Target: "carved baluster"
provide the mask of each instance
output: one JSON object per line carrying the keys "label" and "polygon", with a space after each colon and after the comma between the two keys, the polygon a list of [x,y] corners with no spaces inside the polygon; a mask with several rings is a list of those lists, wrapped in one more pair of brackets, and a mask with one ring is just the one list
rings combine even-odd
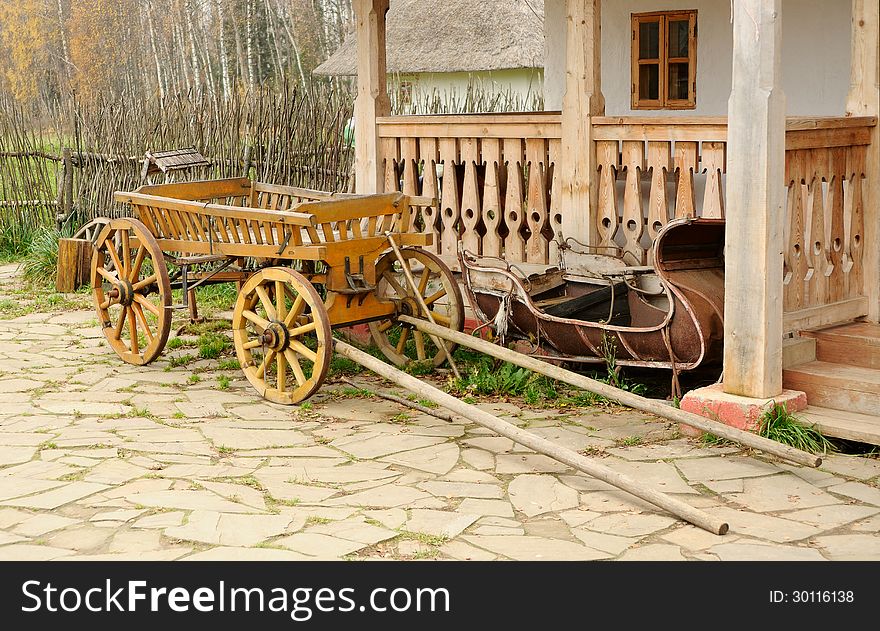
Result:
{"label": "carved baluster", "polygon": [[667,191],[668,173],[672,165],[671,150],[671,143],[667,141],[657,142],[647,142],[647,151],[648,167],[651,171],[651,184],[649,196],[648,219],[648,232],[652,241],[657,237],[660,231],[669,220],[668,196]]}
{"label": "carved baluster", "polygon": [[[418,176],[418,147],[416,138],[407,137],[400,139],[400,146],[401,164],[403,183],[402,192],[410,196],[416,196],[420,195]],[[415,224],[418,212],[411,212],[410,217],[410,225],[402,227],[407,231],[416,232]]]}
{"label": "carved baluster", "polygon": [[421,214],[424,225],[421,232],[432,235],[433,243],[427,249],[436,253],[440,252],[439,200],[440,196],[437,173],[439,161],[437,141],[435,138],[419,138],[419,152],[422,162],[422,195],[439,201],[436,206],[422,208]]}
{"label": "carved baluster", "polygon": [[485,177],[483,191],[483,221],[486,228],[486,234],[482,237],[483,255],[501,257],[503,252],[500,232],[502,207],[500,194],[501,192],[499,179],[501,162],[501,147],[499,139],[483,139],[482,144],[482,158],[485,164]]}
{"label": "carved baluster", "polygon": [[677,173],[677,186],[675,206],[675,218],[696,217],[696,206],[694,186],[694,174],[697,168],[698,158],[698,142],[676,142],[674,153],[674,167]]}
{"label": "carved baluster", "polygon": [[[477,165],[481,162],[478,138],[467,138],[459,140],[461,160],[464,167],[464,174],[461,205],[461,217],[462,231],[461,240],[465,248],[472,252],[481,253],[481,239],[478,228],[481,221],[481,203],[477,169]],[[451,255],[453,251],[445,253]],[[457,249],[454,254],[457,256]]]}
{"label": "carved baluster", "polygon": [[641,186],[641,175],[644,168],[645,158],[644,154],[645,148],[642,141],[622,141],[622,166],[626,173],[624,195],[622,229],[625,240],[624,250],[631,255],[635,264],[640,265],[645,263],[645,251],[641,243],[641,239],[644,232],[644,219]]}
{"label": "carved baluster", "polygon": [[706,175],[706,184],[702,211],[701,216],[709,218],[722,218],[724,214],[724,192],[722,186],[722,175],[725,171],[725,162],[726,142],[702,142],[702,168]]}
{"label": "carved baluster", "polygon": [[837,302],[845,296],[845,274],[843,268],[844,253],[843,248],[844,236],[844,190],[846,178],[846,148],[836,148],[829,150],[828,193],[826,211],[830,212],[830,228],[826,248],[832,267],[829,277],[829,290],[828,297],[831,302]]}
{"label": "carved baluster", "polygon": [[801,152],[789,152],[786,162],[786,174],[787,192],[786,215],[784,242],[784,291],[783,302],[785,311],[794,311],[803,307],[805,286],[804,281],[808,271],[807,262],[804,250],[805,211],[804,206],[804,173],[805,167]]}
{"label": "carved baluster", "polygon": [[540,138],[526,140],[526,159],[528,166],[528,187],[527,210],[526,216],[530,233],[526,248],[527,260],[531,263],[544,264],[548,263],[549,243],[546,234],[548,224],[546,166],[548,161],[547,156],[547,146],[545,140]]}
{"label": "carved baluster", "polygon": [[522,232],[524,221],[524,177],[523,168],[524,164],[523,143],[521,139],[504,139],[503,144],[503,155],[506,168],[505,222],[508,230],[504,243],[504,256],[508,262],[524,262],[526,258],[526,244]]}
{"label": "carved baluster", "polygon": [[844,266],[846,274],[846,296],[851,298],[865,295],[863,260],[864,240],[864,213],[863,198],[865,178],[867,146],[861,146],[848,148],[847,154],[846,172],[848,177],[845,206],[846,226]]}
{"label": "carved baluster", "polygon": [[809,211],[809,232],[805,242],[808,246],[810,253],[812,272],[809,276],[807,287],[807,306],[823,304],[827,301],[828,287],[828,277],[832,272],[830,259],[828,258],[825,220],[826,212],[825,187],[823,183],[823,173],[827,173],[827,157],[823,151],[819,150],[808,151],[806,159],[808,188],[807,193],[807,207]]}
{"label": "carved baluster", "polygon": [[[597,141],[597,164],[599,171],[599,189],[598,193],[597,226],[600,241],[598,246],[607,247],[618,247],[614,240],[618,227],[618,217],[616,184],[617,172],[619,168],[619,149],[617,141]],[[573,236],[581,242],[586,242],[587,235],[566,235]]]}
{"label": "carved baluster", "polygon": [[399,142],[397,138],[381,138],[382,154],[384,157],[385,170],[384,187],[385,192],[394,192],[400,190],[400,180],[399,169],[400,155]]}
{"label": "carved baluster", "polygon": [[550,241],[548,256],[551,263],[557,262],[559,258],[559,245],[562,241],[563,228],[562,223],[562,215],[560,210],[561,198],[561,178],[557,168],[559,163],[561,147],[561,139],[550,139],[548,143],[548,150],[550,165],[547,176],[550,181],[548,185],[550,189],[549,219],[553,237]]}
{"label": "carved baluster", "polygon": [[443,165],[441,193],[441,214],[440,218],[441,226],[441,242],[440,253],[445,257],[456,257],[457,245],[460,235],[461,204],[458,171],[459,158],[458,151],[458,144],[456,138],[441,138],[439,142],[440,161]]}

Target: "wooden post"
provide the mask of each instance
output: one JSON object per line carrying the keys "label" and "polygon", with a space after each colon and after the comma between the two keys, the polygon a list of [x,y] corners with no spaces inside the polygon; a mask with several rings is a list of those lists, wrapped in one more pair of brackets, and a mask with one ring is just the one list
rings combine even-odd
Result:
{"label": "wooden post", "polygon": [[464,402],[340,340],[334,340],[334,351],[420,396],[446,408],[504,437],[623,490],[639,498],[665,509],[678,517],[717,535],[727,534],[729,527],[728,523],[691,506],[683,501],[650,488],[646,484],[628,476],[614,471],[606,466],[572,450],[554,443],[548,439],[520,428],[485,411]]}
{"label": "wooden post", "polygon": [[73,184],[73,173],[72,152],[70,148],[63,148],[62,153],[62,179],[56,213],[56,223],[59,230],[61,229],[64,222],[69,217],[72,210]]}
{"label": "wooden post", "polygon": [[598,179],[595,143],[592,137],[591,116],[603,116],[605,106],[601,86],[601,0],[566,0],[566,85],[562,104],[560,168],[562,229],[564,237],[573,237],[584,243],[594,245],[599,241],[595,218],[598,205]]}
{"label": "wooden post", "polygon": [[[847,116],[880,116],[880,37],[880,4],[875,0],[852,0],[852,38],[851,83],[846,110]],[[876,125],[872,130],[871,142],[866,162],[866,179],[864,183],[864,237],[863,262],[865,289],[869,300],[868,317],[873,322],[880,321],[880,225],[880,129]]]}
{"label": "wooden post", "polygon": [[58,245],[58,257],[56,267],[56,291],[60,293],[67,293],[74,292],[80,287],[89,282],[90,269],[93,250],[92,244],[89,240],[81,239],[60,239]]}
{"label": "wooden post", "polygon": [[448,341],[510,363],[584,390],[595,393],[620,404],[705,431],[752,448],[761,450],[793,462],[817,468],[822,463],[822,458],[780,443],[668,405],[663,402],[650,399],[568,370],[539,359],[508,349],[475,336],[452,330],[411,316],[401,315],[399,320],[420,330],[443,338]]}
{"label": "wooden post", "polygon": [[385,16],[389,7],[389,0],[355,0],[354,5],[355,12],[358,53],[357,95],[354,108],[355,164],[356,191],[361,194],[383,193],[384,185],[383,166],[379,152],[380,145],[376,123],[376,117],[390,115],[390,100],[387,93],[386,76],[386,53]]}
{"label": "wooden post", "polygon": [[544,0],[544,35],[545,39],[544,52],[544,74],[543,85],[544,107],[545,111],[556,111],[562,109],[566,83],[566,58],[567,17],[566,6],[568,0]]}
{"label": "wooden post", "polygon": [[785,97],[780,87],[782,0],[737,0],[733,5],[733,84],[729,102],[727,199],[726,203],[724,392],[754,398],[773,398],[782,392],[782,327],[785,134]]}

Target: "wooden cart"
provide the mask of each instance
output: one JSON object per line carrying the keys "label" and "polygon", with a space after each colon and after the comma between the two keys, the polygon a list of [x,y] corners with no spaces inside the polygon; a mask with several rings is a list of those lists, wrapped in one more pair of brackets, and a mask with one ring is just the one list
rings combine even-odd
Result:
{"label": "wooden cart", "polygon": [[[97,237],[91,275],[95,305],[108,342],[126,363],[145,365],[159,357],[169,337],[173,310],[190,308],[194,289],[205,284],[236,282],[239,289],[232,318],[233,342],[243,373],[262,396],[276,403],[293,404],[307,399],[319,388],[327,373],[332,352],[331,328],[368,323],[375,344],[399,367],[415,359],[439,365],[446,359],[440,342],[397,320],[399,315],[427,316],[419,303],[427,305],[435,322],[460,332],[464,321],[462,296],[451,271],[439,258],[417,246],[431,245],[431,234],[418,233],[413,208],[431,201],[397,194],[363,196],[337,195],[303,189],[264,184],[241,178],[140,187],[136,192],[116,192],[116,201],[130,205],[135,218],[109,219]],[[389,250],[389,233],[401,248],[402,259]],[[418,282],[406,284],[403,262]],[[172,290],[180,290],[181,304],[172,304]]]}

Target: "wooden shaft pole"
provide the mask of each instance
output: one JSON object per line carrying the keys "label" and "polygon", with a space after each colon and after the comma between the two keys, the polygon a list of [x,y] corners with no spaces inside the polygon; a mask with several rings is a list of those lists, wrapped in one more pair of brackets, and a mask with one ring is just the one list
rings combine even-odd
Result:
{"label": "wooden shaft pole", "polygon": [[726,533],[729,527],[727,523],[664,493],[645,487],[629,476],[616,472],[573,451],[520,428],[474,406],[468,404],[337,339],[334,343],[336,352],[360,364],[385,378],[474,422],[518,443],[628,492],[712,533],[722,535]]}
{"label": "wooden shaft pole", "polygon": [[410,324],[427,333],[431,333],[462,346],[467,347],[568,384],[600,395],[626,406],[694,427],[751,448],[757,449],[795,463],[817,468],[822,462],[822,458],[754,434],[734,428],[719,422],[654,401],[559,367],[466,334],[449,330],[409,316],[400,316],[400,320]]}
{"label": "wooden shaft pole", "polygon": [[[437,325],[430,309],[426,303],[421,293],[409,267],[404,258],[393,236],[390,232],[386,232],[386,236],[403,270],[406,279],[420,307],[425,313],[430,323]],[[461,375],[445,342],[442,338],[431,335],[432,338],[441,350],[446,358],[457,379],[461,379]]]}
{"label": "wooden shaft pole", "polygon": [[363,387],[358,385],[347,379],[340,380],[356,389],[387,400],[392,401],[420,412],[440,419],[449,422],[453,420],[452,416],[444,412],[424,406],[420,404],[392,394]]}

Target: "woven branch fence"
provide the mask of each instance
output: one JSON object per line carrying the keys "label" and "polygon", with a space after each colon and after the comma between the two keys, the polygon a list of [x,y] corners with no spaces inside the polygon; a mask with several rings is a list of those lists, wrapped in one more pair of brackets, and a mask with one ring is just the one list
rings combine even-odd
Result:
{"label": "woven branch fence", "polygon": [[30,227],[47,226],[61,220],[76,227],[98,216],[120,216],[125,210],[113,202],[113,191],[132,190],[143,183],[141,172],[145,152],[195,146],[212,164],[181,176],[187,180],[247,176],[261,181],[326,190],[350,190],[354,149],[346,142],[345,127],[352,114],[352,98],[345,92],[326,85],[292,86],[237,94],[229,99],[190,94],[164,99],[146,99],[125,94],[107,98],[87,108],[74,100],[28,110],[0,96],[0,229],[12,224]]}

